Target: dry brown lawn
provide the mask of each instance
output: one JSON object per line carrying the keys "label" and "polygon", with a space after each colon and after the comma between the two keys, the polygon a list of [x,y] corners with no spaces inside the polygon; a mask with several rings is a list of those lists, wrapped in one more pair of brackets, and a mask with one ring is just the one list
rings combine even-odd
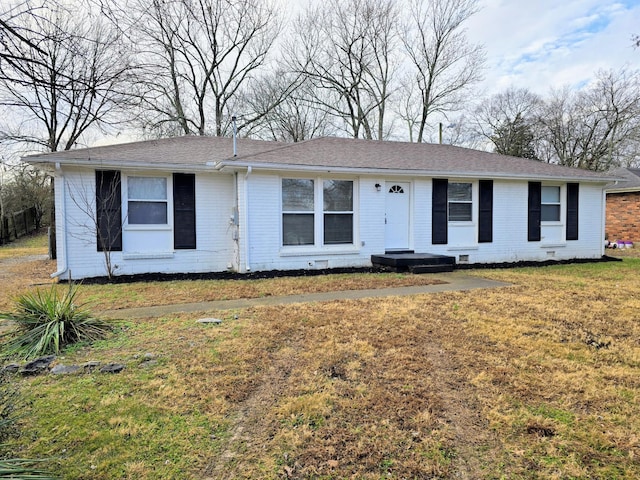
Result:
{"label": "dry brown lawn", "polygon": [[[121,323],[123,329],[109,341],[68,351],[61,363],[124,361],[127,367],[122,374],[107,378],[97,375],[24,379],[19,384],[34,409],[23,425],[23,435],[10,446],[22,455],[53,458],[54,472],[65,478],[118,478],[421,479],[640,479],[640,262],[633,252],[612,252],[625,257],[623,262],[502,270],[477,270],[468,273],[510,282],[512,286],[486,290],[280,306],[145,319]],[[195,324],[196,318],[212,314],[224,319],[220,326]],[[152,352],[159,360],[153,367],[140,367],[145,352]],[[268,292],[273,279],[259,289]],[[296,288],[307,288],[303,278]]]}
{"label": "dry brown lawn", "polygon": [[[234,379],[236,394],[225,402],[232,412],[231,436],[223,443],[222,454],[212,456],[205,472],[216,478],[260,478],[278,475],[289,478],[613,478],[640,478],[640,429],[638,397],[640,390],[640,286],[637,262],[629,265],[616,264],[484,272],[494,278],[513,282],[515,286],[491,290],[296,306],[250,311],[237,339],[221,344],[220,355],[233,357],[253,339],[261,339]],[[223,381],[226,365],[223,361],[219,381]],[[229,391],[228,384],[218,390]]]}

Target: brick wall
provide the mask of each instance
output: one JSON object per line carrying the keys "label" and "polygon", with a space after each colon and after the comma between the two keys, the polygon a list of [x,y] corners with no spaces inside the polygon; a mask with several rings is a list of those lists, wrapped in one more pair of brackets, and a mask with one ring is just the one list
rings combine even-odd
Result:
{"label": "brick wall", "polygon": [[640,192],[627,192],[625,193],[611,193],[607,194],[606,203],[606,224],[605,231],[608,235],[609,241],[622,240],[630,240],[636,244],[640,244]]}

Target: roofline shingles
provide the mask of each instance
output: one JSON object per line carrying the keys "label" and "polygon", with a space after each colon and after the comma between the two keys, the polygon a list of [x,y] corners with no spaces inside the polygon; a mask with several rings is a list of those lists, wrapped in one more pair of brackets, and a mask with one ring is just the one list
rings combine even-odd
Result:
{"label": "roofline shingles", "polygon": [[621,178],[615,183],[607,188],[607,193],[619,193],[640,191],[640,169],[630,168],[619,168],[612,171],[611,174]]}
{"label": "roofline shingles", "polygon": [[595,172],[548,164],[543,162],[448,145],[367,140],[332,137],[321,137],[297,143],[287,143],[248,139],[238,139],[238,156],[233,158],[233,139],[226,137],[210,137],[189,136],[144,141],[35,155],[23,158],[27,162],[70,163],[117,163],[154,165],[203,166],[217,162],[227,166],[250,164],[258,166],[281,165],[306,167],[381,170],[400,172],[431,172],[444,175],[472,173],[476,175],[498,176],[562,178],[578,178],[587,180],[606,181],[612,178]]}

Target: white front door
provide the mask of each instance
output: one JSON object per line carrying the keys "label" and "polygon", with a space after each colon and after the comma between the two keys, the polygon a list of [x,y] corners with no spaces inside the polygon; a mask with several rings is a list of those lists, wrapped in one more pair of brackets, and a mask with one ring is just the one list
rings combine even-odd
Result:
{"label": "white front door", "polygon": [[387,182],[385,186],[386,190],[385,215],[385,250],[404,250],[409,249],[410,215],[410,183],[398,182]]}

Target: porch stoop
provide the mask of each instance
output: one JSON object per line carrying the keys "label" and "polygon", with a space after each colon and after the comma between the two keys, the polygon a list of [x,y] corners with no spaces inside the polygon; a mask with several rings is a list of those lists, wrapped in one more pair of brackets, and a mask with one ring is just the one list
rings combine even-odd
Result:
{"label": "porch stoop", "polygon": [[396,272],[404,272],[408,271],[412,273],[429,273],[450,272],[454,270],[455,266],[455,257],[443,255],[424,253],[402,252],[389,252],[382,255],[371,255],[371,261],[373,266]]}

